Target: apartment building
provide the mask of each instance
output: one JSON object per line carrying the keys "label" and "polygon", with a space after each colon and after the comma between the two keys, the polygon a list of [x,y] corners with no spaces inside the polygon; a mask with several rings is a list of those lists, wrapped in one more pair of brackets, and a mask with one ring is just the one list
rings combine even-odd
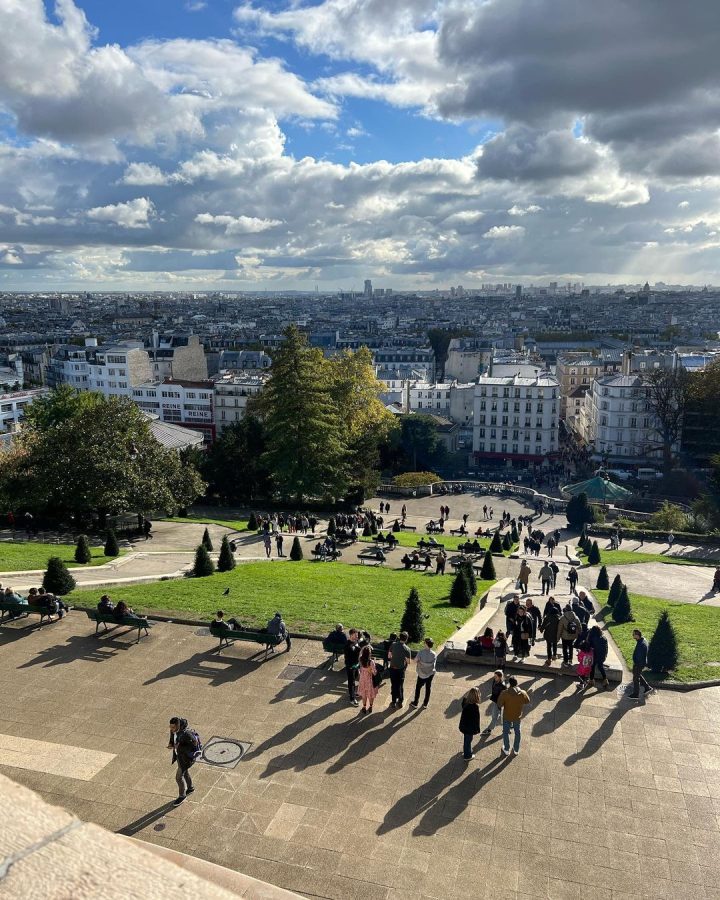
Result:
{"label": "apartment building", "polygon": [[227,427],[239,421],[245,416],[249,399],[260,394],[267,380],[267,376],[244,373],[226,373],[214,379],[214,417],[217,434],[221,435]]}
{"label": "apartment building", "polygon": [[449,418],[451,401],[451,382],[434,384],[426,381],[419,381],[410,384],[408,394],[410,411],[420,413],[430,413]]}
{"label": "apartment building", "polygon": [[214,384],[210,381],[177,381],[173,379],[166,379],[162,381],[154,381],[139,385],[132,390],[132,399],[143,410],[159,417],[161,421],[176,424],[202,432],[207,443],[214,441],[216,434],[214,414]]}
{"label": "apartment building", "polygon": [[557,356],[556,375],[560,388],[560,418],[566,420],[570,428],[582,405],[584,397],[595,379],[620,371],[622,366],[622,353],[618,351],[602,351],[596,355],[585,352],[571,352]]}
{"label": "apartment building", "polygon": [[524,463],[540,464],[558,451],[559,409],[559,384],[554,376],[546,372],[530,377],[520,374],[481,377],[474,389],[473,451],[477,460],[488,459],[505,460],[508,465]]}
{"label": "apartment building", "polygon": [[24,417],[25,408],[36,399],[50,393],[46,387],[39,389],[7,393],[0,396],[0,433],[13,432]]}

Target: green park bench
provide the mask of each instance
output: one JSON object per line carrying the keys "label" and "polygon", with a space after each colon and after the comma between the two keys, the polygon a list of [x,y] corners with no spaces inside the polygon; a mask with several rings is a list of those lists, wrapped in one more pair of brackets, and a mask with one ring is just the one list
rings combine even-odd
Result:
{"label": "green park bench", "polygon": [[137,642],[139,642],[143,628],[146,635],[150,632],[148,630],[151,625],[147,620],[135,615],[126,615],[121,618],[115,617],[112,612],[102,613],[97,610],[85,610],[86,614],[90,620],[96,622],[96,627],[95,634],[98,634],[100,624],[104,625],[105,631],[109,630],[108,624],[116,626],[125,626],[131,628],[137,628],[138,635]]}
{"label": "green park bench", "polygon": [[223,622],[211,622],[209,626],[210,634],[220,639],[217,652],[237,641],[260,644],[265,648],[266,656],[275,652],[275,647],[286,641],[285,637],[271,634],[265,631],[260,631],[245,629],[241,630],[235,629]]}
{"label": "green park bench", "polygon": [[[326,638],[322,644],[324,651],[331,654],[330,667],[332,668],[338,660],[344,653],[345,643],[341,643],[336,641],[331,641]],[[385,666],[387,663],[386,652],[384,644],[380,646],[373,645],[372,652],[373,659],[382,662]]]}
{"label": "green park bench", "polygon": [[22,616],[26,617],[32,614],[40,616],[40,625],[46,617],[51,620],[52,615],[47,608],[35,605],[21,604],[11,601],[0,600],[0,622],[7,615],[9,619],[16,618]]}
{"label": "green park bench", "polygon": [[[383,558],[379,558],[376,550],[367,550],[358,554],[358,558],[363,565],[367,563],[372,565],[379,566],[384,565],[386,560]],[[380,551],[384,554],[384,550]]]}

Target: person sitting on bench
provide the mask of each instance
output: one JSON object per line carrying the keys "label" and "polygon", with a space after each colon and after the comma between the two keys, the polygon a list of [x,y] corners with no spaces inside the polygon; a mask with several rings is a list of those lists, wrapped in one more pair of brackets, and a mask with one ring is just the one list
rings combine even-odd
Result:
{"label": "person sitting on bench", "polygon": [[288,653],[291,648],[291,640],[285,624],[279,611],[278,611],[271,620],[267,623],[266,630],[270,635],[276,636],[285,639]]}
{"label": "person sitting on bench", "polygon": [[429,546],[435,548],[437,548],[439,545],[435,538],[432,536],[430,536],[428,542]]}
{"label": "person sitting on bench", "polygon": [[15,592],[9,585],[5,589],[3,594],[1,595],[4,601],[21,605],[28,605],[28,600]]}
{"label": "person sitting on bench", "polygon": [[325,640],[327,643],[342,646],[346,643],[348,639],[342,624],[338,623],[334,630],[330,631]]}
{"label": "person sitting on bench", "polygon": [[408,570],[412,567],[412,560],[411,556],[406,553],[401,559],[401,561],[405,569]]}
{"label": "person sitting on bench", "polygon": [[102,614],[111,614],[114,610],[114,606],[108,594],[103,594],[100,600],[97,605],[97,611]]}
{"label": "person sitting on bench", "polygon": [[243,630],[243,626],[235,618],[231,618],[225,621],[224,615],[224,611],[218,609],[214,621],[215,624],[225,624],[233,630]]}
{"label": "person sitting on bench", "polygon": [[[53,594],[49,593],[41,586],[36,592],[36,596],[30,600],[31,602],[47,609],[50,614],[57,614],[59,619],[63,618],[64,613],[69,611],[69,607],[63,602],[61,598]],[[31,589],[30,592],[31,596],[35,589]]]}

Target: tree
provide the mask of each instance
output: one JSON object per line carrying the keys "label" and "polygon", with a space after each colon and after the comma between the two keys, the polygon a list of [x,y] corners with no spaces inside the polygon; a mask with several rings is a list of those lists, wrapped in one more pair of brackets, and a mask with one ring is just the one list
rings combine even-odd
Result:
{"label": "tree", "polygon": [[212,552],[214,548],[213,549],[213,544],[207,527],[205,527],[202,537],[201,542],[208,552]]}
{"label": "tree", "polygon": [[667,610],[664,610],[659,617],[657,627],[649,643],[648,654],[648,663],[652,671],[656,673],[666,673],[677,668],[679,661],[679,654],[676,634]]}
{"label": "tree", "polygon": [[290,556],[290,560],[295,561],[301,561],[303,558],[303,552],[301,544],[299,538],[295,536],[291,547]]}
{"label": "tree", "polygon": [[337,529],[336,524],[335,517],[331,516],[328,521],[327,532],[328,537],[333,537],[336,533]]}
{"label": "tree", "polygon": [[264,417],[267,447],[262,459],[271,474],[272,481],[283,498],[293,498],[300,506],[307,497],[333,498],[342,496],[348,485],[348,452],[344,437],[344,427],[341,414],[328,390],[327,363],[320,350],[308,347],[306,339],[294,325],[284,331],[285,339],[274,357],[270,377],[256,405]]}
{"label": "tree", "polygon": [[218,561],[217,568],[218,572],[223,572],[230,571],[235,568],[236,563],[227,535],[222,538],[221,548]]}
{"label": "tree", "polygon": [[120,549],[115,531],[111,528],[106,533],[106,538],[104,548],[104,555],[108,557],[117,557],[120,553]]}
{"label": "tree", "polygon": [[212,575],[215,571],[215,566],[210,556],[206,547],[201,543],[196,549],[194,565],[192,571],[193,577],[206,577]]}
{"label": "tree", "polygon": [[450,342],[452,338],[452,332],[441,328],[431,328],[428,332],[428,339],[434,354],[435,360],[436,376],[441,382],[444,376],[444,368],[447,360]]}
{"label": "tree", "polygon": [[499,530],[496,530],[491,541],[489,549],[491,553],[501,554],[503,549],[502,544],[502,539]]}
{"label": "tree", "polygon": [[643,373],[642,378],[645,394],[645,401],[647,408],[653,415],[652,427],[657,437],[656,449],[660,449],[662,453],[664,473],[668,473],[674,467],[676,447],[680,440],[690,385],[690,374],[679,362],[674,368],[656,368]]}
{"label": "tree", "polygon": [[512,540],[510,534],[506,532],[502,540],[502,547],[503,551],[507,551],[511,550],[512,546]]}
{"label": "tree", "polygon": [[469,559],[462,560],[461,567],[465,569],[468,582],[473,596],[477,595],[477,581],[472,563]]}
{"label": "tree", "polygon": [[489,548],[486,552],[480,574],[481,579],[486,580],[495,580],[496,576],[492,554]]}
{"label": "tree", "polygon": [[250,514],[247,525],[247,531],[257,531],[259,526],[257,520],[254,510]]}
{"label": "tree", "polygon": [[44,575],[42,584],[47,592],[61,596],[64,596],[72,592],[76,586],[76,582],[70,573],[64,562],[58,557],[51,557],[48,561],[48,565]]}
{"label": "tree", "polygon": [[687,514],[681,507],[671,504],[666,499],[660,508],[650,515],[647,525],[651,528],[666,531],[680,531],[687,530]]}
{"label": "tree", "polygon": [[571,498],[566,507],[566,515],[569,527],[576,529],[582,529],[583,525],[594,522],[595,518],[595,514],[591,505],[589,504],[587,494],[583,492]]}
{"label": "tree", "polygon": [[518,531],[517,526],[513,520],[511,535],[511,541],[513,545],[519,543],[519,535]]}
{"label": "tree", "polygon": [[634,621],[631,605],[626,585],[623,585],[618,598],[615,603],[612,610],[612,617],[615,622],[619,624]]}
{"label": "tree", "polygon": [[620,575],[618,573],[614,579],[610,588],[607,600],[609,606],[613,607],[620,595],[623,585]]}
{"label": "tree", "polygon": [[450,591],[449,600],[451,606],[462,608],[466,608],[470,606],[472,602],[472,593],[466,572],[463,566],[459,566],[456,571]]}
{"label": "tree", "polygon": [[[205,485],[194,468],[183,465],[176,453],[163,447],[152,434],[149,420],[129,398],[105,397],[88,391],[90,399],[77,397],[77,392],[61,390],[30,404],[28,420],[8,454],[3,454],[0,466],[0,496],[12,508],[22,508],[54,518],[74,516],[79,520],[131,511],[171,510],[178,506],[188,507],[204,490]],[[36,402],[43,402],[40,411],[32,411]]]}
{"label": "tree", "polygon": [[270,473],[264,460],[267,445],[264,425],[256,415],[248,413],[242,419],[227,426],[207,452],[201,470],[208,483],[208,492],[217,496],[229,504],[246,503],[270,494]]}
{"label": "tree", "polygon": [[587,555],[587,560],[590,565],[598,565],[601,561],[601,555],[597,540],[593,541],[588,554]]}
{"label": "tree", "polygon": [[406,631],[409,637],[409,641],[413,643],[419,643],[424,637],[424,623],[421,603],[417,589],[412,587],[406,601],[405,608],[401,623],[401,631]]}
{"label": "tree", "polygon": [[596,584],[596,588],[600,590],[608,590],[610,586],[608,573],[605,565],[603,565],[600,570],[597,580]]}
{"label": "tree", "polygon": [[436,422],[429,416],[421,414],[410,414],[401,417],[401,426],[400,441],[401,447],[413,471],[418,471],[419,464],[430,470],[436,465],[442,462],[446,454],[444,446],[438,439]]}
{"label": "tree", "polygon": [[81,534],[77,540],[74,558],[75,562],[81,564],[86,564],[90,562],[92,558],[92,555],[87,535]]}

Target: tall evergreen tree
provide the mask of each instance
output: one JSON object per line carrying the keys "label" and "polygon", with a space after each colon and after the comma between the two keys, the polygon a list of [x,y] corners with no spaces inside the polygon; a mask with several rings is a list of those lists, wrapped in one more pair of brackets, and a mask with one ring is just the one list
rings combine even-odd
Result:
{"label": "tall evergreen tree", "polygon": [[587,556],[588,562],[591,565],[598,565],[601,561],[601,555],[599,547],[597,541],[593,541]]}
{"label": "tall evergreen tree", "polygon": [[652,671],[656,673],[665,673],[676,669],[679,663],[679,654],[676,634],[667,610],[664,610],[660,615],[656,629],[649,643],[648,656],[648,663]]}
{"label": "tall evergreen tree", "polygon": [[72,576],[64,562],[58,557],[51,557],[48,561],[48,566],[46,571],[45,571],[42,584],[46,591],[60,596],[64,596],[72,592],[76,585],[76,581]]}
{"label": "tall evergreen tree", "polygon": [[204,530],[201,542],[205,548],[209,552],[213,552],[213,546],[209,531],[207,527]]}
{"label": "tall evergreen tree", "polygon": [[517,526],[513,520],[511,535],[511,540],[513,544],[517,544],[519,541],[519,535],[518,531]]}
{"label": "tall evergreen tree", "polygon": [[496,578],[494,563],[491,551],[488,549],[486,552],[480,574],[482,580],[495,580]]}
{"label": "tall evergreen tree", "polygon": [[90,562],[92,558],[92,555],[87,535],[81,534],[77,540],[74,558],[75,562],[81,564],[86,564]]}
{"label": "tall evergreen tree", "polygon": [[222,538],[221,548],[218,561],[217,568],[218,572],[223,572],[230,571],[235,568],[236,562],[229,543],[227,535]]}
{"label": "tall evergreen tree", "polygon": [[258,524],[255,512],[251,511],[248,521],[247,526],[247,531],[258,531]]}
{"label": "tall evergreen tree", "polygon": [[295,561],[301,561],[303,558],[303,552],[299,537],[295,536],[291,547],[290,556],[290,560]]}
{"label": "tall evergreen tree", "polygon": [[615,603],[612,610],[612,618],[617,623],[622,623],[629,622],[634,620],[630,600],[626,586],[623,585],[618,598]]}
{"label": "tall evergreen tree", "polygon": [[196,549],[194,566],[192,572],[195,577],[206,577],[212,575],[215,571],[215,566],[209,555],[207,548],[201,543]]}
{"label": "tall evergreen tree", "polygon": [[604,564],[601,568],[597,579],[596,588],[600,590],[608,590],[610,585],[609,582],[609,578],[606,566]]}
{"label": "tall evergreen tree", "polygon": [[341,497],[347,486],[346,458],[347,450],[344,439],[341,415],[329,393],[326,362],[320,350],[308,348],[306,339],[294,325],[284,331],[285,339],[274,357],[270,377],[259,402],[265,417],[267,448],[263,459],[280,494],[301,504],[309,497]]}
{"label": "tall evergreen tree", "polygon": [[502,539],[499,530],[496,530],[493,537],[489,548],[491,553],[501,554],[503,549],[502,544]]}
{"label": "tall evergreen tree", "polygon": [[608,595],[607,602],[610,607],[613,607],[617,600],[621,592],[623,585],[620,575],[617,573],[612,583]]}
{"label": "tall evergreen tree", "polygon": [[582,529],[585,524],[594,522],[595,518],[594,510],[588,501],[588,497],[585,493],[581,493],[571,498],[566,507],[566,515],[570,528]]}
{"label": "tall evergreen tree", "polygon": [[463,566],[459,566],[456,571],[451,588],[449,598],[450,605],[455,607],[466,608],[470,606],[472,602],[472,593],[465,568]]}
{"label": "tall evergreen tree", "polygon": [[230,505],[252,501],[258,497],[267,496],[270,491],[269,472],[262,457],[266,449],[266,437],[263,423],[252,412],[248,412],[242,419],[227,426],[206,453],[202,463],[201,470],[209,485],[208,492],[217,495]]}
{"label": "tall evergreen tree", "polygon": [[421,641],[424,637],[424,626],[421,602],[416,588],[412,587],[407,599],[404,612],[401,623],[401,630],[407,632],[409,637],[410,642],[417,643]]}
{"label": "tall evergreen tree", "polygon": [[502,540],[502,549],[505,551],[509,551],[512,546],[512,540],[509,532],[506,532]]}
{"label": "tall evergreen tree", "polygon": [[108,557],[116,557],[120,555],[120,550],[116,534],[112,528],[107,530],[104,548],[104,555]]}
{"label": "tall evergreen tree", "polygon": [[464,559],[461,567],[465,569],[467,579],[473,596],[477,595],[477,581],[472,562],[468,559]]}

